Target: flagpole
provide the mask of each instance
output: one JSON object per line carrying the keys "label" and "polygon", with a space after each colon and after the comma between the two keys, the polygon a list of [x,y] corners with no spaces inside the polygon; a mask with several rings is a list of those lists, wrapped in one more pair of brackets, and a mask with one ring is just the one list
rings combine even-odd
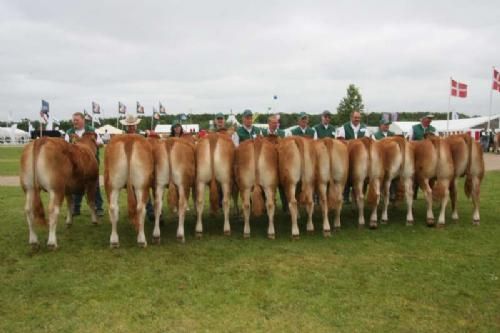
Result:
{"label": "flagpole", "polygon": [[[448,136],[449,134],[449,120],[451,105],[451,88],[450,88],[449,88],[449,92],[448,107],[447,116],[446,131],[446,135],[444,136]],[[450,86],[451,87],[452,78],[450,76]]]}
{"label": "flagpole", "polygon": [[[491,127],[491,122],[492,104],[492,98],[493,86],[491,86],[490,89],[489,109],[488,123],[487,130],[489,131]],[[495,69],[494,65],[493,68],[493,74],[495,70]]]}

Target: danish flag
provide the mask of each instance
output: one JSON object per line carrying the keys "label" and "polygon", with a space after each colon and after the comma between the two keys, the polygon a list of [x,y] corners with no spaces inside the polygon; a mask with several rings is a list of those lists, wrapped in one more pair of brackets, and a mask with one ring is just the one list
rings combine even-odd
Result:
{"label": "danish flag", "polygon": [[451,79],[451,96],[459,97],[462,98],[466,98],[467,96],[467,84],[462,83],[455,80]]}
{"label": "danish flag", "polygon": [[494,67],[493,72],[493,82],[492,89],[500,92],[500,72],[496,69]]}

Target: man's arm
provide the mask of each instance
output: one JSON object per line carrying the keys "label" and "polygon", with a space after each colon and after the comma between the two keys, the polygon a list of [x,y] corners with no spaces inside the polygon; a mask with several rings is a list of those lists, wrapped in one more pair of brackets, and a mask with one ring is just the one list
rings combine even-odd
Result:
{"label": "man's arm", "polygon": [[239,146],[239,137],[237,133],[235,131],[232,135],[232,140],[236,148],[237,147]]}
{"label": "man's arm", "polygon": [[342,126],[337,129],[336,138],[339,139],[345,139],[345,131],[343,126]]}
{"label": "man's arm", "polygon": [[66,142],[70,142],[70,138],[68,134],[65,134],[64,139]]}

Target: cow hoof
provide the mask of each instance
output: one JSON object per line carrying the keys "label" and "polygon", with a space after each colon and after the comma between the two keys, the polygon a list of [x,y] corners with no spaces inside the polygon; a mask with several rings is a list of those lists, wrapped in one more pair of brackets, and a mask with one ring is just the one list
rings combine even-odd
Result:
{"label": "cow hoof", "polygon": [[160,236],[153,236],[152,239],[152,244],[159,245],[161,242]]}
{"label": "cow hoof", "polygon": [[116,249],[120,247],[118,246],[120,246],[118,242],[112,242],[111,244],[110,242],[110,248],[112,249]]}
{"label": "cow hoof", "polygon": [[275,234],[268,234],[268,239],[274,240],[275,238]]}
{"label": "cow hoof", "polygon": [[197,240],[198,238],[198,240],[202,239],[202,232],[196,232],[195,236]]}
{"label": "cow hoof", "polygon": [[57,245],[55,244],[47,244],[47,249],[53,251],[55,251],[57,249]]}
{"label": "cow hoof", "polygon": [[445,227],[445,223],[439,223],[436,225],[436,229],[437,228],[441,229]]}
{"label": "cow hoof", "polygon": [[369,224],[369,228],[373,230],[378,228],[378,226],[377,222],[372,222]]}
{"label": "cow hoof", "polygon": [[434,219],[432,218],[428,218],[426,224],[427,222],[427,226],[429,227],[433,227],[435,223]]}
{"label": "cow hoof", "polygon": [[473,225],[478,226],[480,225],[480,221],[478,218],[477,220],[473,220]]}
{"label": "cow hoof", "polygon": [[38,252],[40,248],[40,244],[37,242],[38,243],[33,243],[29,244],[31,245],[31,251],[34,252]]}
{"label": "cow hoof", "polygon": [[231,236],[231,231],[229,230],[225,230],[224,233],[225,236]]}
{"label": "cow hoof", "polygon": [[185,242],[185,237],[183,236],[177,236],[177,241],[180,243],[184,244]]}
{"label": "cow hoof", "polygon": [[413,226],[414,225],[414,221],[413,220],[409,221],[407,219],[406,224],[406,226]]}
{"label": "cow hoof", "polygon": [[138,246],[141,248],[146,248],[147,247],[147,243],[145,242],[138,242]]}
{"label": "cow hoof", "polygon": [[250,237],[250,233],[244,233],[243,236],[244,239],[249,239]]}
{"label": "cow hoof", "polygon": [[300,239],[300,235],[292,235],[292,241],[296,241]]}
{"label": "cow hoof", "polygon": [[386,220],[382,219],[380,223],[380,224],[384,225],[388,224],[388,220]]}
{"label": "cow hoof", "polygon": [[326,238],[330,238],[331,236],[331,231],[329,230],[323,230],[323,236]]}

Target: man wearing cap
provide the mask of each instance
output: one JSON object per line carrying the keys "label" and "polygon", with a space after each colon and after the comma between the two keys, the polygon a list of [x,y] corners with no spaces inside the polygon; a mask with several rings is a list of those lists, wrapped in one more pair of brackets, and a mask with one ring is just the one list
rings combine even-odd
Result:
{"label": "man wearing cap", "polygon": [[250,139],[251,140],[255,139],[257,136],[261,135],[261,130],[253,125],[253,114],[251,110],[248,109],[243,112],[243,117],[242,119],[243,125],[237,128],[237,130],[233,133],[232,138],[233,142],[237,148],[240,142],[243,142]]}
{"label": "man wearing cap", "polygon": [[321,123],[313,127],[316,132],[318,140],[319,139],[327,137],[331,138],[335,138],[335,127],[330,124],[331,119],[331,115],[330,111],[326,110],[322,113],[321,119]]}
{"label": "man wearing cap", "polygon": [[[75,143],[85,132],[95,133],[95,129],[91,126],[85,123],[85,117],[83,113],[79,112],[75,112],[72,116],[73,127],[68,130],[65,135],[65,141],[71,143]],[[98,179],[97,184],[97,188],[95,200],[96,214],[101,217],[104,216],[103,203]],[[73,194],[73,200],[72,215],[76,216],[80,215],[80,211],[83,194]],[[97,143],[98,147],[103,145],[103,142],[99,135],[97,135]],[[96,154],[96,158],[99,166],[100,162],[99,155],[99,149],[97,149]]]}
{"label": "man wearing cap", "polygon": [[361,124],[361,113],[358,111],[353,111],[350,116],[350,122],[345,123],[345,124],[338,128],[337,133],[337,138],[348,140],[355,139],[363,137],[370,137],[370,133],[365,124]]}
{"label": "man wearing cap", "polygon": [[283,130],[278,128],[279,123],[278,119],[276,115],[272,115],[268,117],[268,128],[266,128],[262,129],[262,136],[266,137],[270,136],[274,136],[283,138],[285,135],[285,131]]}
{"label": "man wearing cap", "polygon": [[434,116],[435,115],[429,114],[426,115],[420,119],[420,123],[413,126],[410,130],[408,134],[408,137],[410,141],[417,141],[422,140],[424,139],[424,135],[428,133],[432,133],[436,135],[438,134],[436,130],[433,126],[430,125]]}
{"label": "man wearing cap", "polygon": [[217,113],[215,117],[214,126],[214,131],[223,133],[227,132],[227,129],[225,125],[225,119],[223,114],[221,113]]}
{"label": "man wearing cap", "polygon": [[396,134],[388,129],[391,123],[390,121],[385,119],[381,119],[379,125],[380,123],[378,131],[373,134],[373,139],[378,140],[380,140],[384,138],[393,136]]}
{"label": "man wearing cap", "polygon": [[298,120],[298,126],[292,129],[290,133],[291,135],[295,136],[299,136],[308,137],[313,139],[317,139],[317,135],[316,131],[308,126],[309,121],[309,117],[308,116],[305,112],[301,112],[299,115]]}

